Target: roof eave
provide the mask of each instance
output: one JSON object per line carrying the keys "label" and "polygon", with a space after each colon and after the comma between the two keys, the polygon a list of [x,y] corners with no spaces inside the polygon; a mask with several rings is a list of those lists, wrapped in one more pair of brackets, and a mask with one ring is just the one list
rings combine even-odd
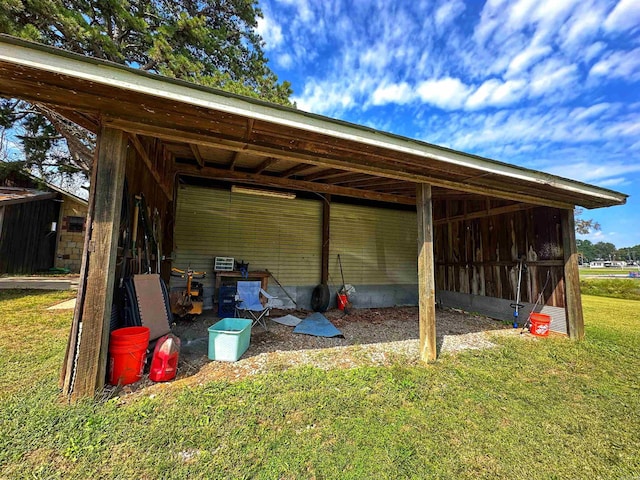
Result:
{"label": "roof eave", "polygon": [[622,204],[626,202],[627,195],[611,190],[465,153],[331,118],[265,102],[254,98],[240,96],[180,80],[164,77],[117,64],[18,39],[0,34],[0,60],[135,92],[182,103],[206,108],[350,141],[459,166],[476,169],[480,173],[493,174],[512,179],[540,185],[547,185],[583,198],[582,203],[576,200],[576,204],[588,208],[597,208]]}

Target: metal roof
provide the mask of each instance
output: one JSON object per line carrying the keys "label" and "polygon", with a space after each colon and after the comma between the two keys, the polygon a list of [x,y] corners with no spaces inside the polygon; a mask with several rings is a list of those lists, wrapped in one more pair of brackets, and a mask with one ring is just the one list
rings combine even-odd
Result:
{"label": "metal roof", "polygon": [[58,195],[55,193],[39,191],[34,189],[30,189],[18,187],[4,187],[0,186],[0,206],[10,205],[35,201],[45,200],[47,199],[54,198]]}
{"label": "metal roof", "polygon": [[479,198],[494,198],[531,204],[570,208],[576,205],[593,208],[625,204],[626,194],[553,175],[512,165],[330,118],[144,72],[124,66],[9,37],[0,34],[0,95],[49,104],[69,119],[94,131],[105,125],[124,130],[135,136],[159,139],[174,160],[177,173],[273,187],[324,192],[408,204],[414,203],[416,183],[428,183],[434,186],[434,198],[460,193]]}

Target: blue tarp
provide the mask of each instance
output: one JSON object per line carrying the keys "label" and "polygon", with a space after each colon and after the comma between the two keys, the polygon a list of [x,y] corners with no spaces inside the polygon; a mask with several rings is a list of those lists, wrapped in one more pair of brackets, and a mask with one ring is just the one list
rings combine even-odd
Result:
{"label": "blue tarp", "polygon": [[316,312],[303,320],[297,325],[293,331],[293,333],[304,334],[322,337],[343,337],[342,332],[333,325],[325,316],[320,313]]}

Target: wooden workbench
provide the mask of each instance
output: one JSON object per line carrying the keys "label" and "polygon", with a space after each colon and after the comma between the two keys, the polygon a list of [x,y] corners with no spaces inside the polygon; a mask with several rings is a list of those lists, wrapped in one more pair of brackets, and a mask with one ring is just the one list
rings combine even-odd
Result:
{"label": "wooden workbench", "polygon": [[265,271],[249,271],[247,277],[243,278],[241,271],[215,271],[215,297],[217,301],[219,289],[222,284],[223,279],[233,279],[236,281],[241,280],[255,280],[259,279],[261,282],[261,288],[266,291],[268,286],[269,273]]}

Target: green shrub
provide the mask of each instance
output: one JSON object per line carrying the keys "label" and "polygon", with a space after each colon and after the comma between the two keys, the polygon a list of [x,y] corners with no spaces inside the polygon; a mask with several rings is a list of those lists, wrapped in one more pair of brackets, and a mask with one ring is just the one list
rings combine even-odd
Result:
{"label": "green shrub", "polygon": [[582,279],[580,283],[582,294],[589,295],[623,299],[632,300],[640,300],[640,279]]}

